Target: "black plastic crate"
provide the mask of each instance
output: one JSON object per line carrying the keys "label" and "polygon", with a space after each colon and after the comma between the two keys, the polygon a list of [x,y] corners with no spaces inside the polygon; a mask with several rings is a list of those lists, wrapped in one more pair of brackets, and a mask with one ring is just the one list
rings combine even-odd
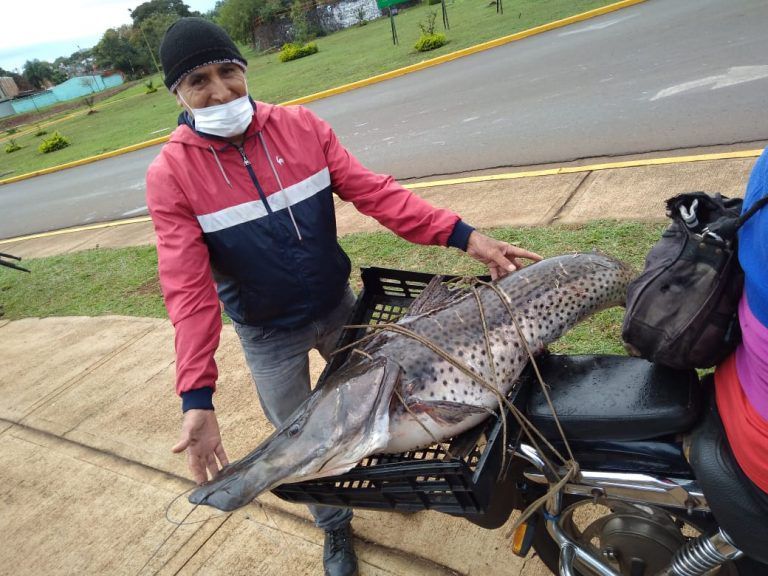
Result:
{"label": "black plastic crate", "polygon": [[[492,417],[479,426],[442,444],[415,451],[394,455],[371,455],[343,475],[278,486],[272,491],[282,499],[294,502],[366,508],[411,511],[430,509],[457,515],[483,515],[489,507],[494,486],[499,476],[503,446],[502,420]],[[349,324],[366,325],[397,321],[432,278],[432,274],[375,268],[361,269],[363,288],[359,295]],[[339,348],[364,336],[368,329],[347,329],[340,339]],[[322,386],[328,375],[342,364],[348,354],[340,353],[328,364],[317,385]]]}

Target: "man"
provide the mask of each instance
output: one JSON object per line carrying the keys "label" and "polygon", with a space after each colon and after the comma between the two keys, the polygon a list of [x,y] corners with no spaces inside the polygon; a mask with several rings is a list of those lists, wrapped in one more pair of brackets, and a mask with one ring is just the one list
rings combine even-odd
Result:
{"label": "man", "polygon": [[[176,333],[177,387],[184,414],[181,437],[173,452],[185,451],[194,480],[201,484],[228,463],[211,400],[218,374],[214,360],[221,327],[219,300],[234,323],[266,415],[276,427],[310,394],[307,352],[314,347],[327,359],[355,300],[348,285],[350,262],[337,243],[333,193],[412,242],[458,247],[489,266],[493,276],[501,276],[521,265],[519,258],[540,259],[537,255],[480,234],[449,211],[434,208],[387,177],[369,172],[340,144],[330,126],[302,107],[279,107],[250,100],[244,73],[247,63],[226,33],[218,26],[199,18],[182,18],[167,30],[160,49],[166,85],[183,108],[177,129],[147,172],[147,201],[156,231],[160,279],[168,312]],[[357,574],[357,563],[350,539],[350,509],[311,506],[318,527],[325,529],[324,564],[326,576]]]}

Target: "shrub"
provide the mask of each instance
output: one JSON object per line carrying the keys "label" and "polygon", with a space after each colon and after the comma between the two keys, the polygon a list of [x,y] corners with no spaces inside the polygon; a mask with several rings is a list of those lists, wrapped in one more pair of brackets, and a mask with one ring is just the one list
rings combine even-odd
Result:
{"label": "shrub", "polygon": [[442,33],[436,33],[429,35],[422,35],[414,46],[417,51],[423,52],[432,50],[440,47],[446,44],[447,42],[446,36]]}
{"label": "shrub", "polygon": [[40,137],[45,135],[49,133],[48,132],[39,126],[37,126],[37,130],[34,135],[36,137]]}
{"label": "shrub", "polygon": [[21,149],[22,147],[17,144],[14,139],[10,139],[5,148],[5,152],[8,154],[12,153]]}
{"label": "shrub", "polygon": [[279,55],[280,62],[285,62],[314,54],[318,52],[317,44],[313,42],[304,45],[289,43],[284,44]]}
{"label": "shrub", "polygon": [[440,47],[446,44],[447,40],[444,34],[435,32],[435,24],[437,13],[436,11],[430,11],[427,15],[427,20],[418,24],[421,31],[421,36],[414,46],[416,50],[422,52],[432,50]]}
{"label": "shrub", "polygon": [[83,98],[84,103],[89,107],[87,114],[88,115],[95,113],[99,112],[98,111],[94,109],[94,107],[95,97],[91,95]]}
{"label": "shrub", "polygon": [[12,135],[18,132],[18,129],[15,127],[11,127],[6,131],[7,135]]}
{"label": "shrub", "polygon": [[68,147],[70,143],[66,138],[56,131],[49,137],[43,140],[39,146],[38,150],[42,153],[48,153]]}
{"label": "shrub", "polygon": [[359,6],[355,12],[356,22],[357,26],[363,26],[367,24],[365,7]]}
{"label": "shrub", "polygon": [[152,78],[150,78],[145,84],[146,87],[145,94],[151,94],[157,92],[158,88],[154,86]]}
{"label": "shrub", "polygon": [[436,23],[437,11],[431,10],[426,17],[426,21],[419,22],[418,26],[421,31],[421,36],[430,36],[435,35],[435,31]]}

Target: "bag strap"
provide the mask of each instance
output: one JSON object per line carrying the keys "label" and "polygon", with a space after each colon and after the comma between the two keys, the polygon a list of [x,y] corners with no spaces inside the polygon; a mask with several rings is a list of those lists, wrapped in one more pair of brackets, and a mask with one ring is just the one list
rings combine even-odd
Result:
{"label": "bag strap", "polygon": [[739,228],[760,209],[768,203],[768,194],[762,198],[756,201],[750,208],[750,209],[739,217],[736,228]]}

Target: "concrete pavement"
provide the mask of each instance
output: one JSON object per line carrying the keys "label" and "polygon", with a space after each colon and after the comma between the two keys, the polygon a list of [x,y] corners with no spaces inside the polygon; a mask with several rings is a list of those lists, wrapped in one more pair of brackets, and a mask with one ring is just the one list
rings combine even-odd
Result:
{"label": "concrete pavement", "polygon": [[[180,423],[179,402],[173,395],[174,365],[172,328],[165,320],[117,317],[30,319],[0,322],[0,457],[5,464],[0,469],[1,535],[0,574],[209,574],[312,575],[321,573],[322,534],[312,526],[305,507],[286,503],[271,495],[228,516],[209,509],[198,509],[176,528],[191,508],[180,495],[190,488],[183,457],[170,454]],[[743,192],[754,157],[581,172],[418,189],[418,193],[437,204],[453,208],[476,226],[575,224],[595,219],[662,220],[664,199],[678,192],[700,189],[738,196]],[[463,520],[428,511],[410,515],[359,510],[354,521],[362,575],[541,575],[547,572],[533,555],[524,561],[512,555],[505,528],[485,531]],[[217,407],[225,443],[231,459],[243,456],[272,431],[254,397],[237,339],[230,327],[225,327],[217,357],[220,373]],[[31,258],[92,248],[152,243],[151,225],[143,223],[1,243],[0,250]],[[338,206],[339,233],[375,230],[379,226],[349,206]],[[316,377],[323,363],[315,356],[311,366]]]}

